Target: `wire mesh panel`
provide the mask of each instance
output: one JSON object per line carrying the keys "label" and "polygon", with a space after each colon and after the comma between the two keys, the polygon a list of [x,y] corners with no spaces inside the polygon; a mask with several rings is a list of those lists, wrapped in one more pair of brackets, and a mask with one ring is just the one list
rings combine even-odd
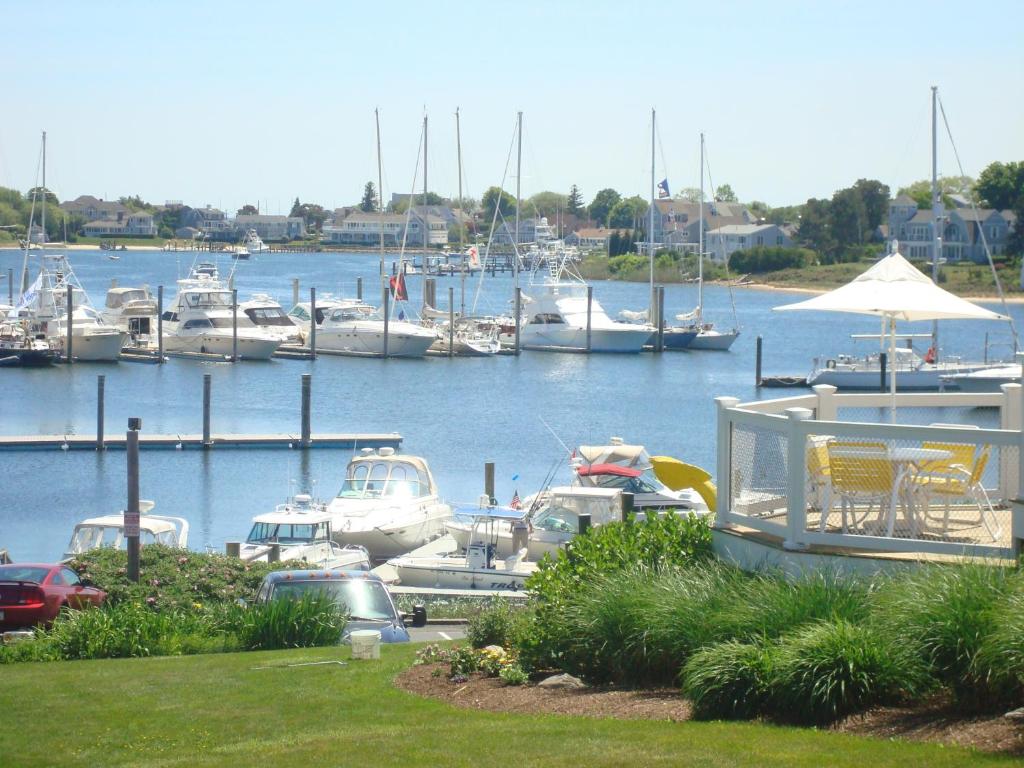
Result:
{"label": "wire mesh panel", "polygon": [[787,472],[787,434],[781,429],[777,430],[759,426],[738,423],[733,425],[730,464],[730,509],[735,515],[752,518],[777,520],[780,527],[785,527]]}

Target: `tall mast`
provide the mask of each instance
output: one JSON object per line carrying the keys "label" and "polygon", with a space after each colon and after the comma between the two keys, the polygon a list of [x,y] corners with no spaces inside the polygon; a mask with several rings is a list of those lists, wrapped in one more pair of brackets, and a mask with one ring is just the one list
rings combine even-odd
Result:
{"label": "tall mast", "polygon": [[[937,166],[937,87],[932,85],[932,173],[931,184],[933,223],[933,241],[932,280],[937,286],[939,277],[939,261],[942,252],[941,235],[941,223],[943,216],[943,207],[938,183]],[[937,363],[938,357],[938,322],[933,320],[932,337],[932,346]]]}
{"label": "tall mast", "polygon": [[[427,138],[428,124],[428,117],[424,113],[423,122],[423,212],[422,217],[423,249],[422,268],[425,275],[427,263],[427,253],[429,246],[429,236],[428,209],[427,211],[428,199],[427,158],[428,136]],[[423,305],[427,306],[427,281],[425,276],[422,280],[423,301]]]}
{"label": "tall mast", "polygon": [[[42,246],[44,250],[47,241],[46,230],[46,203],[47,199],[46,190],[46,131],[42,131],[42,209],[41,214],[42,236]],[[29,242],[31,245],[31,233],[29,230]],[[29,228],[31,230],[31,222]]]}
{"label": "tall mast", "polygon": [[519,253],[518,248],[519,242],[521,195],[521,166],[522,144],[522,111],[517,112],[517,158],[515,232],[513,238],[514,246],[513,261],[514,283],[514,288],[518,290],[519,286]]}
{"label": "tall mast", "polygon": [[380,251],[379,272],[380,277],[383,278],[385,273],[384,260],[385,262],[384,249],[384,208],[383,199],[381,145],[380,133],[379,110],[375,109],[378,175],[378,198],[379,220],[379,247]]}
{"label": "tall mast", "polygon": [[655,181],[655,122],[656,114],[652,107],[651,158],[650,201],[648,243],[649,255],[649,287],[650,291],[649,304],[649,319],[652,324],[656,321],[655,312],[654,259]]}
{"label": "tall mast", "polygon": [[703,207],[704,197],[704,160],[705,156],[704,145],[704,135],[702,131],[700,134],[700,175],[699,220],[698,257],[698,294],[697,317],[699,323],[702,316],[703,292],[703,255],[704,247],[703,243],[704,239],[704,211]]}
{"label": "tall mast", "polygon": [[465,315],[465,294],[466,262],[462,220],[463,216],[462,166],[461,149],[461,140],[459,107],[455,111],[456,124],[458,179],[458,200],[460,216],[458,225],[460,254],[462,258],[462,263],[460,287],[460,315]]}

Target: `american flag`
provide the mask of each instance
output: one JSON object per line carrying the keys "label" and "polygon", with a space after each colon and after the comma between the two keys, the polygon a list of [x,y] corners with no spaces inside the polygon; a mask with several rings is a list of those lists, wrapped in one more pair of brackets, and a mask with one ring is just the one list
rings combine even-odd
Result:
{"label": "american flag", "polygon": [[515,509],[521,509],[521,500],[518,493],[518,490],[516,489],[509,505],[510,508]]}

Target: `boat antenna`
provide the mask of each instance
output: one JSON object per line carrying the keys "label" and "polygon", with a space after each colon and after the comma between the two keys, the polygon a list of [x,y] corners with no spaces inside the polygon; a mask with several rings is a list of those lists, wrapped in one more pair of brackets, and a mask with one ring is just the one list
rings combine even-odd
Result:
{"label": "boat antenna", "polygon": [[572,453],[571,449],[566,445],[552,428],[544,419],[544,418],[538,415],[539,420],[563,448],[568,456]]}
{"label": "boat antenna", "polygon": [[540,503],[542,493],[549,488],[554,477],[565,458],[560,457],[556,459],[546,474],[541,487],[541,491],[535,497],[527,513],[530,514],[536,510]]}
{"label": "boat antenna", "polygon": [[[993,278],[1003,313],[1007,317],[1013,340],[1014,352],[1019,350],[1018,336],[1013,318],[1009,311],[999,276],[996,270],[989,245],[980,218],[973,194],[968,196],[970,206],[975,218],[976,224]],[[942,118],[961,177],[965,176],[964,169],[954,140],[951,131],[941,98],[939,96],[938,105]]]}

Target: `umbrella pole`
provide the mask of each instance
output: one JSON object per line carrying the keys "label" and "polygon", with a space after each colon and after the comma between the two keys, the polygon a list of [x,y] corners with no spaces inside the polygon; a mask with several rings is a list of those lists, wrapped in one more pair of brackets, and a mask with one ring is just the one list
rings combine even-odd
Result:
{"label": "umbrella pole", "polygon": [[895,317],[890,315],[890,341],[889,356],[890,378],[890,396],[891,400],[890,411],[890,417],[891,423],[896,424],[896,392],[897,388],[896,381],[896,336]]}

